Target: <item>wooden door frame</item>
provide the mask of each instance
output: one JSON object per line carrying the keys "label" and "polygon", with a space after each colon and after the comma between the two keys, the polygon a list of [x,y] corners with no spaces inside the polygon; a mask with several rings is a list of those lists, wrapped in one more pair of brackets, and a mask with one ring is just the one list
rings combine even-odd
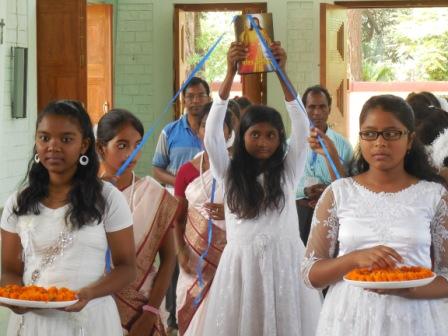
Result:
{"label": "wooden door frame", "polygon": [[326,50],[326,31],[322,27],[322,23],[326,18],[326,11],[327,5],[334,5],[350,9],[375,8],[417,8],[440,7],[448,7],[448,0],[432,0],[429,4],[429,1],[421,1],[399,0],[395,0],[393,1],[334,1],[334,4],[322,3],[320,5],[319,29],[320,45],[320,83],[324,83],[326,76],[326,55],[324,51]]}
{"label": "wooden door frame", "polygon": [[[104,6],[107,8],[108,22],[108,27],[110,35],[109,37],[110,51],[109,53],[110,57],[109,64],[110,84],[109,82],[110,88],[110,93],[109,110],[115,106],[114,91],[115,70],[114,61],[114,8],[112,3],[99,3],[91,2],[87,1],[86,10],[86,18],[85,22],[87,27],[87,12],[89,6]],[[86,37],[86,58],[87,56],[87,50],[88,46],[87,39],[87,34]],[[86,76],[87,85],[88,87],[88,82],[89,74],[87,68],[87,78]],[[88,57],[86,60],[86,64],[88,64]]]}
{"label": "wooden door frame", "polygon": [[[177,92],[181,84],[179,78],[180,79],[177,61],[180,57],[180,50],[177,42],[179,38],[178,34],[179,30],[178,21],[177,19],[179,11],[194,12],[200,12],[207,11],[205,12],[220,11],[245,11],[252,9],[256,12],[260,11],[265,13],[267,10],[267,3],[261,2],[257,2],[255,3],[219,3],[215,4],[211,3],[201,4],[174,4],[173,19],[173,44],[174,42],[173,51],[173,67],[174,71],[173,82],[173,92]],[[266,90],[266,85],[264,85],[262,94],[263,100],[266,100],[267,93]],[[266,74],[263,74],[263,82],[266,83]],[[178,117],[175,108],[174,114],[174,118]]]}
{"label": "wooden door frame", "polygon": [[259,2],[255,3],[219,3],[213,4],[209,3],[205,4],[175,4],[174,7],[175,9],[178,8],[185,11],[191,12],[214,11],[242,11],[251,8],[258,10],[260,9],[267,10],[267,3]]}
{"label": "wooden door frame", "polygon": [[448,7],[448,0],[433,0],[429,1],[419,0],[415,1],[405,0],[396,0],[394,1],[334,1],[334,5],[342,6],[348,9],[365,8],[412,8],[435,7]]}

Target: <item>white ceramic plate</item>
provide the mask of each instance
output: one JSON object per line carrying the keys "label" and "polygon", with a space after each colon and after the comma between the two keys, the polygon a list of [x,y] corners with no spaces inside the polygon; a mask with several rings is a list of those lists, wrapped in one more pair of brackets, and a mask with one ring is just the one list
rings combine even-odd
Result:
{"label": "white ceramic plate", "polygon": [[0,303],[6,304],[19,307],[34,308],[47,308],[51,309],[62,308],[69,306],[77,302],[79,300],[67,301],[53,301],[49,302],[41,301],[33,301],[25,300],[13,299],[2,297],[0,297]]}
{"label": "white ceramic plate", "polygon": [[376,282],[362,281],[348,280],[344,275],[344,281],[345,281],[354,286],[369,289],[392,289],[409,288],[418,287],[426,285],[430,283],[435,279],[436,275],[435,273],[430,277],[421,279],[404,281],[396,281]]}

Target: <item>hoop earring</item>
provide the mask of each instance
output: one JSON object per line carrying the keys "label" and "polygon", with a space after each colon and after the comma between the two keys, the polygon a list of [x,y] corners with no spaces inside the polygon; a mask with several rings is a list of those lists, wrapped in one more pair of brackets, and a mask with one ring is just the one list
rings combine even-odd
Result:
{"label": "hoop earring", "polygon": [[89,161],[89,160],[88,156],[84,155],[82,155],[81,157],[80,155],[79,162],[82,166],[84,166],[88,165]]}
{"label": "hoop earring", "polygon": [[36,153],[34,157],[35,164],[36,162],[38,164],[40,161],[40,159],[37,153]]}

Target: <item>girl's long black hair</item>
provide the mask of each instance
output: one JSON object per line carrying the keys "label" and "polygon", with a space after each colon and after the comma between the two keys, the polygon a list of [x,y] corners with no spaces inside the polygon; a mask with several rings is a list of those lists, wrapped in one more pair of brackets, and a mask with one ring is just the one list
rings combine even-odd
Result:
{"label": "girl's long black hair", "polygon": [[[360,126],[364,121],[372,109],[379,108],[390,113],[404,125],[410,133],[415,133],[415,119],[413,111],[409,104],[402,98],[392,95],[378,95],[370,98],[363,106],[360,116]],[[407,173],[423,180],[441,183],[446,186],[443,178],[439,176],[433,167],[429,163],[426,152],[420,140],[416,137],[413,141],[412,145],[405,157],[404,162],[404,168]],[[363,158],[359,145],[355,153],[355,155],[351,170],[351,175],[363,173],[369,170],[369,163]]]}
{"label": "girl's long black hair", "polygon": [[[247,219],[257,218],[261,214],[265,212],[269,209],[283,209],[285,202],[285,195],[282,186],[284,167],[284,159],[286,151],[286,139],[284,125],[280,113],[274,109],[266,106],[258,105],[252,105],[246,111],[241,120],[233,148],[233,156],[231,160],[226,180],[227,198],[227,202],[230,210],[240,218]],[[280,143],[278,148],[270,158],[262,162],[249,154],[245,148],[244,137],[245,133],[251,126],[263,122],[269,123],[278,130]],[[257,177],[264,172],[262,182]]]}
{"label": "girl's long black hair", "polygon": [[[39,124],[46,116],[53,115],[62,116],[68,118],[79,125],[83,139],[89,139],[89,145],[85,154],[89,159],[89,163],[85,166],[81,166],[78,162],[78,167],[73,177],[72,186],[68,196],[70,205],[66,213],[66,223],[70,222],[71,226],[75,229],[79,229],[84,225],[97,221],[98,223],[102,221],[106,205],[105,199],[102,193],[102,183],[98,176],[99,163],[95,148],[95,140],[90,119],[84,108],[80,102],[71,100],[62,100],[49,103],[39,115],[36,124],[36,131]],[[36,148],[34,148],[32,157],[28,166],[28,171],[24,181],[24,188],[19,193],[17,197],[17,205],[13,208],[13,213],[18,216],[30,214],[40,215],[39,203],[49,195],[49,175],[47,170],[42,164],[34,162],[34,156],[36,153]]]}

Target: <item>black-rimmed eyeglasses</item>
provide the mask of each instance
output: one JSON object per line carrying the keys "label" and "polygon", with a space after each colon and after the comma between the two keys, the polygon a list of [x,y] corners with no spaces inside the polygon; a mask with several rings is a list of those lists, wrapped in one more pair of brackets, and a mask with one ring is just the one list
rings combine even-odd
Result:
{"label": "black-rimmed eyeglasses", "polygon": [[193,101],[196,98],[200,100],[207,98],[209,96],[205,93],[200,93],[198,94],[189,94],[185,95],[185,100],[189,101]]}
{"label": "black-rimmed eyeglasses", "polygon": [[404,135],[408,134],[409,132],[410,131],[392,130],[377,131],[371,130],[367,130],[365,131],[361,131],[360,130],[359,135],[362,140],[370,141],[374,141],[375,140],[381,135],[385,140],[389,141],[393,141],[398,140]]}

